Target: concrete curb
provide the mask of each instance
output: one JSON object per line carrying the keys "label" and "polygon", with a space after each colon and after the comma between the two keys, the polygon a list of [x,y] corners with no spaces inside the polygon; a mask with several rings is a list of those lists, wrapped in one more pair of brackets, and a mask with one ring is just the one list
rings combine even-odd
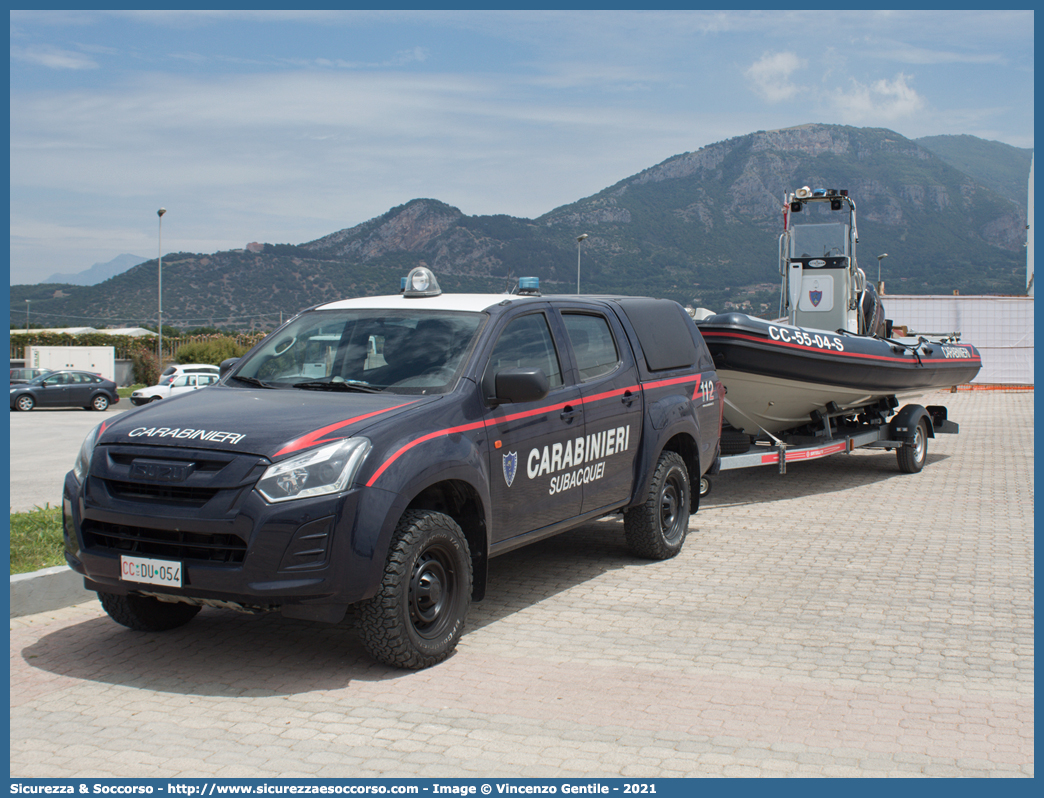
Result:
{"label": "concrete curb", "polygon": [[67,607],[91,600],[96,594],[84,589],[82,576],[66,566],[57,566],[39,571],[11,576],[10,599],[10,617],[18,617]]}

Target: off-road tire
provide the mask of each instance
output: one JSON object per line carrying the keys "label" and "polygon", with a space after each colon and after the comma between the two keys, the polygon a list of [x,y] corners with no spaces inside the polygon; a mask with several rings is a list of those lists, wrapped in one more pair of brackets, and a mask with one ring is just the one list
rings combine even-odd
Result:
{"label": "off-road tire", "polygon": [[108,409],[110,402],[107,396],[100,394],[93,396],[90,407],[93,411],[103,412]]}
{"label": "off-road tire", "polygon": [[664,451],[660,457],[652,479],[646,501],[642,505],[628,509],[624,515],[625,538],[632,551],[638,556],[662,561],[678,554],[682,548],[687,533],[690,507],[691,489],[686,464],[680,455],[671,451]]}
{"label": "off-road tire", "polygon": [[35,401],[31,395],[23,394],[16,399],[15,404],[15,409],[22,412],[26,412],[32,410],[35,405]]}
{"label": "off-road tire", "polygon": [[392,539],[382,581],[376,595],[359,606],[358,629],[364,647],[375,660],[391,666],[414,670],[430,667],[451,655],[463,631],[472,593],[472,565],[467,541],[458,524],[447,515],[432,511],[407,511],[400,520]]}
{"label": "off-road tire", "polygon": [[99,592],[98,596],[106,612],[114,621],[134,630],[152,632],[165,631],[185,625],[197,615],[201,608],[197,605],[163,602],[151,597],[131,595],[118,595]]}
{"label": "off-road tire", "polygon": [[922,417],[917,426],[913,441],[898,448],[896,452],[899,469],[904,473],[920,473],[926,461],[927,455],[928,430],[926,420]]}

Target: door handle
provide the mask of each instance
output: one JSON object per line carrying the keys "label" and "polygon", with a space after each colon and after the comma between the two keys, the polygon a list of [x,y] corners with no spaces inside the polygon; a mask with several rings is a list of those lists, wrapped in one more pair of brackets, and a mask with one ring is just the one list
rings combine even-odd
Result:
{"label": "door handle", "polygon": [[621,398],[622,403],[629,408],[633,404],[637,397],[628,389]]}
{"label": "door handle", "polygon": [[562,420],[568,423],[572,422],[574,418],[580,415],[581,410],[567,405],[562,410],[560,416]]}

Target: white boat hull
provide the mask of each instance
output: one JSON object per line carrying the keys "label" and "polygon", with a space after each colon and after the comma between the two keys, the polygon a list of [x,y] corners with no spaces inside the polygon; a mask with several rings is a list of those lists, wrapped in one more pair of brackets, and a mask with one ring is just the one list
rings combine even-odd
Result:
{"label": "white boat hull", "polygon": [[856,409],[873,404],[886,396],[901,398],[911,398],[925,394],[925,389],[919,388],[900,393],[884,394],[841,386],[791,380],[757,374],[719,369],[718,374],[727,389],[724,418],[733,427],[751,435],[757,435],[764,431],[774,434],[809,423],[813,411],[823,411],[831,401],[842,409]]}

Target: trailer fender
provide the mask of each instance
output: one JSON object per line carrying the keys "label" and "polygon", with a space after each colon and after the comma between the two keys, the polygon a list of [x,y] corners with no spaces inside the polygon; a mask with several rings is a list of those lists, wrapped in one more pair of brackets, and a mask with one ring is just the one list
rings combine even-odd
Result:
{"label": "trailer fender", "polygon": [[889,423],[889,435],[892,440],[909,441],[915,437],[917,426],[922,419],[926,420],[927,437],[935,438],[933,417],[925,408],[919,405],[911,404],[902,407]]}

